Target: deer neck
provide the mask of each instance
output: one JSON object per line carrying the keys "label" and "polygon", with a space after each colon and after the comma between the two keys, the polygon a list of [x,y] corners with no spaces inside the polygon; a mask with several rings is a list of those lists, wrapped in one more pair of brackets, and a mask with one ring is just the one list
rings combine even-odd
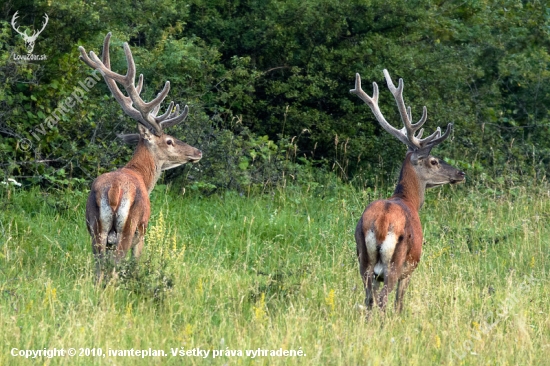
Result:
{"label": "deer neck", "polygon": [[141,177],[149,194],[151,193],[162,172],[162,164],[141,139],[138,144],[131,160],[126,164],[125,168],[131,170]]}
{"label": "deer neck", "polygon": [[392,198],[398,198],[404,201],[408,206],[417,211],[421,208],[424,202],[426,183],[420,180],[411,161],[411,157],[412,153],[408,153],[402,166],[398,183],[393,194]]}

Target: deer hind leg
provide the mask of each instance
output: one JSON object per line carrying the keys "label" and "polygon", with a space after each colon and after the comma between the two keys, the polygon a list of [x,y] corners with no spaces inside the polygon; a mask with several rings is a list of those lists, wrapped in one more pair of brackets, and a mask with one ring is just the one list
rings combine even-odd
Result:
{"label": "deer hind leg", "polygon": [[115,263],[116,265],[125,257],[127,252],[131,247],[133,239],[133,234],[135,233],[137,225],[137,221],[130,216],[131,201],[126,192],[121,199],[116,213],[115,222],[113,228],[116,232],[116,246],[114,255]]}
{"label": "deer hind leg", "polygon": [[122,233],[121,238],[116,248],[115,253],[115,262],[117,265],[120,261],[126,257],[127,253],[132,247],[133,243],[134,243],[136,230],[138,225],[134,220],[130,219],[122,229]]}
{"label": "deer hind leg", "polygon": [[387,304],[389,295],[396,285],[399,279],[402,274],[403,265],[405,260],[405,246],[398,244],[402,239],[398,239],[397,247],[392,256],[391,262],[386,266],[384,276],[384,286],[380,292],[378,297],[379,301],[378,305],[384,311]]}
{"label": "deer hind leg", "polygon": [[376,239],[373,231],[369,230],[363,238],[362,232],[359,238],[364,249],[362,252],[362,258],[360,255],[361,273],[365,287],[366,296],[365,299],[365,305],[368,310],[372,309],[378,288],[378,283],[374,278],[374,272],[375,264],[378,260],[378,252],[376,248]]}
{"label": "deer hind leg", "polygon": [[379,308],[384,311],[386,307],[389,293],[391,293],[397,282],[398,277],[397,272],[393,267],[387,273],[384,278],[384,286],[377,296]]}
{"label": "deer hind leg", "polygon": [[139,259],[140,256],[144,245],[144,241],[145,231],[146,230],[145,225],[142,224],[138,225],[138,226],[133,238],[132,249],[133,256],[135,260]]}
{"label": "deer hind leg", "polygon": [[107,230],[102,230],[101,226],[96,219],[93,224],[88,228],[92,234],[92,251],[94,255],[95,259],[95,274],[97,283],[101,282],[103,278],[103,268],[105,263],[105,259],[107,239]]}
{"label": "deer hind leg", "polygon": [[355,231],[356,249],[357,256],[359,263],[359,269],[361,278],[366,295],[365,301],[365,305],[369,310],[372,306],[372,295],[369,299],[370,290],[369,292],[369,286],[370,286],[368,281],[369,277],[368,262],[368,255],[367,257],[365,238],[363,234],[362,227],[363,220],[362,217],[359,221]]}
{"label": "deer hind leg", "polygon": [[372,296],[377,303],[378,301],[380,290],[381,281],[376,278],[376,274],[372,276],[373,280],[372,291]]}
{"label": "deer hind leg", "polygon": [[396,300],[395,307],[400,313],[403,308],[403,298],[411,278],[412,273],[416,269],[418,262],[413,260],[407,259],[404,263],[402,272],[397,287]]}
{"label": "deer hind leg", "polygon": [[87,204],[87,221],[88,229],[92,237],[92,250],[95,258],[96,270],[96,282],[101,282],[103,278],[103,270],[105,263],[105,258],[107,247],[108,234],[111,227],[114,214],[108,203],[101,199],[99,207],[97,205],[94,201],[95,196],[91,195]]}
{"label": "deer hind leg", "polygon": [[402,312],[403,306],[403,299],[404,295],[409,283],[411,276],[409,275],[399,280],[397,286],[396,295],[395,308],[398,312]]}
{"label": "deer hind leg", "polygon": [[367,270],[363,275],[363,281],[365,284],[365,305],[368,310],[371,310],[373,306],[374,301],[373,292],[373,274],[369,271]]}

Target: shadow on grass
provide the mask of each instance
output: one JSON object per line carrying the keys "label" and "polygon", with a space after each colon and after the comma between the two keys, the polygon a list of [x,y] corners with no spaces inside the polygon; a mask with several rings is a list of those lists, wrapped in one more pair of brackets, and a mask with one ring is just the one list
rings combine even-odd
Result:
{"label": "shadow on grass", "polygon": [[[298,269],[297,271],[288,271],[282,270],[271,273],[267,273],[259,271],[255,271],[254,274],[257,278],[255,288],[250,291],[247,297],[248,301],[253,304],[257,302],[263,295],[269,302],[274,300],[278,302],[285,302],[289,301],[300,292],[302,279],[302,278],[310,273],[307,267]],[[284,307],[277,306],[276,309],[283,309]]]}

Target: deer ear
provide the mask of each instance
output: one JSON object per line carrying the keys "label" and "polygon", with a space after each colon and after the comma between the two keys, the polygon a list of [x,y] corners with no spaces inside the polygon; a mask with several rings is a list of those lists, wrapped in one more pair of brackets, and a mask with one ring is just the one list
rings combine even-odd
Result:
{"label": "deer ear", "polygon": [[411,161],[414,163],[419,160],[424,159],[430,156],[430,154],[432,147],[430,146],[426,146],[428,147],[421,148],[413,152],[412,156],[411,157]]}
{"label": "deer ear", "polygon": [[140,138],[140,134],[120,134],[116,136],[124,142],[124,143],[131,144],[136,144],[138,143]]}
{"label": "deer ear", "polygon": [[138,124],[139,135],[144,139],[148,141],[151,141],[153,137],[153,135],[149,129],[144,126],[140,124]]}

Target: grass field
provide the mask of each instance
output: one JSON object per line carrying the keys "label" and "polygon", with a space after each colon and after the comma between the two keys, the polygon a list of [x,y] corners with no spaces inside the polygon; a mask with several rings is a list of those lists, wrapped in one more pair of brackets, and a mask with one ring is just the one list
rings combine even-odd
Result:
{"label": "grass field", "polygon": [[[483,190],[466,185],[430,190],[421,213],[425,239],[422,259],[406,295],[403,314],[396,314],[391,306],[385,315],[376,311],[367,322],[362,308],[364,293],[358,271],[353,234],[359,216],[370,201],[388,195],[388,190],[362,191],[337,183],[281,188],[271,193],[244,195],[228,192],[204,198],[188,190],[185,195],[159,185],[152,194],[152,216],[142,259],[137,267],[127,264],[118,281],[103,288],[94,286],[94,264],[84,220],[85,193],[46,194],[37,190],[24,191],[19,188],[0,188],[0,325],[2,335],[0,365],[150,365],[248,365],[431,365],[544,365],[550,357],[550,288],[548,283],[550,266],[550,191],[544,187]],[[10,353],[16,351],[74,347],[77,356],[29,359]],[[165,350],[165,357],[112,356],[107,353],[133,349]],[[264,356],[257,350],[282,350],[300,352],[301,356]],[[171,355],[171,351],[191,351],[210,350],[208,357]],[[246,355],[246,350],[256,350],[256,355]]]}

